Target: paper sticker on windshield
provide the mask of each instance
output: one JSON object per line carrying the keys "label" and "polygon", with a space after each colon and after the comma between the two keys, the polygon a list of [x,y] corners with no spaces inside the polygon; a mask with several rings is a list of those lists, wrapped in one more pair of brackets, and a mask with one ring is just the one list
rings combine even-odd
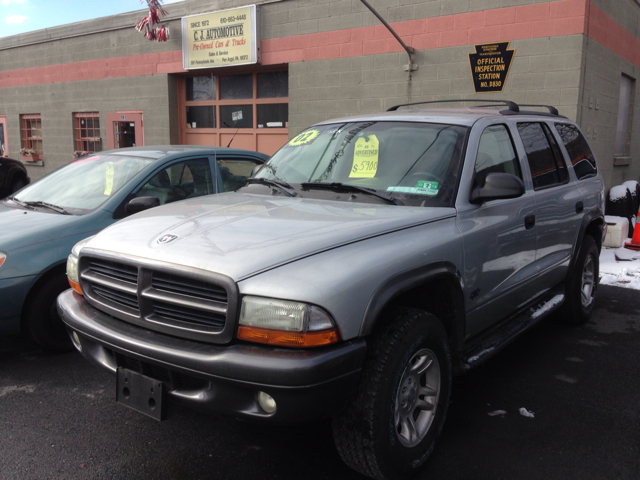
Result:
{"label": "paper sticker on windshield", "polygon": [[313,143],[320,133],[318,129],[307,130],[307,131],[303,132],[292,139],[287,145],[294,147]]}
{"label": "paper sticker on windshield", "polygon": [[368,140],[363,137],[358,138],[355,144],[353,163],[349,177],[354,178],[374,178],[377,171],[379,150],[379,142],[376,136],[372,134],[368,136]]}
{"label": "paper sticker on windshield", "polygon": [[114,177],[114,163],[110,162],[106,164],[106,175],[104,195],[111,195],[113,189]]}
{"label": "paper sticker on windshield", "polygon": [[439,188],[439,183],[434,181],[418,181],[416,187],[389,186],[386,191],[393,192],[413,194],[434,196],[438,194]]}

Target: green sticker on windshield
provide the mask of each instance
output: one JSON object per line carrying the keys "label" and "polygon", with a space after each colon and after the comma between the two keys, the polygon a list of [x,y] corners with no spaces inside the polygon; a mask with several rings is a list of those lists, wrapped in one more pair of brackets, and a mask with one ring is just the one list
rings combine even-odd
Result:
{"label": "green sticker on windshield", "polygon": [[418,181],[416,187],[391,186],[387,188],[387,191],[392,192],[404,193],[413,194],[434,196],[438,194],[439,188],[439,183],[434,181]]}
{"label": "green sticker on windshield", "polygon": [[291,140],[288,145],[294,147],[312,143],[320,134],[319,130],[315,129],[311,129],[313,130],[308,130],[298,135]]}

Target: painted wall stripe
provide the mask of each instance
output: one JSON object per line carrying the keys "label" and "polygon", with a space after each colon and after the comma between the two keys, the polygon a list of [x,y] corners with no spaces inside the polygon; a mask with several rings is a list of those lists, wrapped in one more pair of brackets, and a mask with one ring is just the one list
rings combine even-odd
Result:
{"label": "painted wall stripe", "polygon": [[[554,2],[512,7],[394,23],[393,27],[408,45],[423,50],[510,40],[585,34],[640,68],[640,41],[588,0],[559,0]],[[401,47],[383,25],[377,25],[352,29],[262,40],[262,64],[269,65],[326,59],[355,57],[403,51]],[[182,67],[182,51],[173,51],[77,62],[0,72],[0,88],[111,78],[122,78],[148,75],[186,72]]]}

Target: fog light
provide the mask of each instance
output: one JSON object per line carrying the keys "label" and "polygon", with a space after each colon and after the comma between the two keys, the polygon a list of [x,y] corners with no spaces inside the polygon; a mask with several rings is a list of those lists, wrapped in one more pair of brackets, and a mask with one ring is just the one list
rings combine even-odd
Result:
{"label": "fog light", "polygon": [[77,350],[82,351],[82,347],[79,336],[77,334],[74,330],[71,335],[71,338],[73,343]]}
{"label": "fog light", "polygon": [[266,413],[270,414],[275,412],[277,407],[276,408],[276,403],[273,397],[266,393],[259,390],[258,395],[258,402],[260,406]]}

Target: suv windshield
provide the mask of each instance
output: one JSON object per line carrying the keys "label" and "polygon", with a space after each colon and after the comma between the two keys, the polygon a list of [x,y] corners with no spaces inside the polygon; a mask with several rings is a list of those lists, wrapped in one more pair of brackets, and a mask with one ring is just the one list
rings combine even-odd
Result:
{"label": "suv windshield", "polygon": [[155,160],[148,158],[118,155],[95,155],[90,157],[77,160],[53,172],[23,189],[14,197],[16,202],[22,205],[41,206],[45,204],[56,207],[60,207],[69,213],[80,214],[96,209],[121,188],[139,172]]}
{"label": "suv windshield", "polygon": [[359,188],[362,193],[372,192],[406,205],[451,205],[455,191],[465,137],[468,129],[462,126],[424,123],[400,122],[358,122],[315,126],[301,133],[281,148],[257,174],[255,178],[262,178],[292,185],[301,184],[301,191],[317,191],[319,187],[333,188],[354,191]]}

